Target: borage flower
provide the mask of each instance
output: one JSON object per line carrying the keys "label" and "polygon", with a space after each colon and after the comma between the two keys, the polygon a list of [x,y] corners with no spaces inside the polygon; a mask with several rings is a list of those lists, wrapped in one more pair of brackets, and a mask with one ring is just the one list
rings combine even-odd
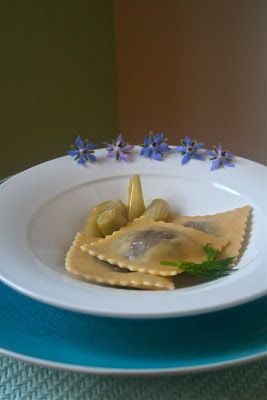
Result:
{"label": "borage flower", "polygon": [[125,142],[121,134],[119,134],[117,138],[110,144],[106,142],[103,143],[107,145],[107,146],[106,150],[108,151],[107,157],[111,158],[115,158],[117,161],[121,159],[127,162],[129,153],[136,147]]}
{"label": "borage flower", "polygon": [[224,166],[229,167],[235,167],[235,166],[232,161],[234,156],[232,153],[227,150],[223,150],[221,143],[217,146],[219,147],[215,146],[214,145],[213,150],[207,150],[207,153],[211,156],[210,160],[212,160],[211,167],[210,171],[216,170]]}
{"label": "borage flower", "polygon": [[180,145],[176,147],[176,151],[181,153],[183,155],[182,162],[183,165],[189,162],[191,158],[194,158],[199,160],[203,160],[203,156],[197,152],[199,149],[203,148],[204,144],[203,143],[199,143],[195,140],[191,140],[187,135],[182,141],[181,139],[181,145]]}
{"label": "borage flower", "polygon": [[143,157],[152,158],[160,161],[163,159],[164,153],[171,151],[171,149],[166,142],[167,140],[162,132],[160,132],[154,135],[151,131],[145,138],[144,140],[144,144],[139,145],[143,147],[140,153]]}
{"label": "borage flower", "polygon": [[77,137],[74,145],[70,145],[72,150],[67,150],[67,154],[75,158],[73,159],[79,163],[79,164],[84,165],[88,160],[95,162],[96,158],[94,154],[94,150],[97,146],[97,145],[93,143],[89,143],[87,139],[83,141],[80,135],[77,136]]}

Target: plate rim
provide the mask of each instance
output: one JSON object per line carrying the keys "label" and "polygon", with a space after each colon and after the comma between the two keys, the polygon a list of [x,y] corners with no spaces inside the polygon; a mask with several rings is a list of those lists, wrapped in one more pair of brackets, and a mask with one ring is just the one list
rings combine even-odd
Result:
{"label": "plate rim", "polygon": [[37,295],[14,285],[8,281],[1,278],[0,281],[12,289],[32,299],[41,303],[50,305],[51,306],[68,311],[77,312],[82,314],[103,317],[109,318],[128,319],[160,319],[179,318],[190,317],[199,315],[208,314],[219,311],[228,310],[240,305],[244,305],[253,301],[259,299],[263,297],[267,294],[267,290],[264,290],[256,295],[252,295],[243,299],[230,303],[227,305],[221,305],[210,307],[207,309],[202,309],[192,310],[192,312],[185,311],[178,314],[174,311],[175,312],[163,313],[143,314],[133,313],[129,314],[125,313],[121,313],[119,316],[117,312],[113,313],[109,311],[108,312],[91,310],[89,311],[82,309],[77,308],[55,302],[49,299],[44,299]]}
{"label": "plate rim", "polygon": [[165,368],[149,368],[145,369],[141,368],[140,369],[132,368],[112,368],[76,365],[75,364],[63,363],[36,357],[28,356],[21,353],[4,349],[0,347],[0,354],[11,358],[17,361],[22,361],[34,365],[50,368],[54,368],[61,371],[75,372],[89,374],[98,375],[121,376],[170,376],[212,371],[220,369],[233,367],[256,361],[267,359],[267,350],[261,351],[252,355],[234,358],[230,360],[206,364],[200,364],[196,366]]}

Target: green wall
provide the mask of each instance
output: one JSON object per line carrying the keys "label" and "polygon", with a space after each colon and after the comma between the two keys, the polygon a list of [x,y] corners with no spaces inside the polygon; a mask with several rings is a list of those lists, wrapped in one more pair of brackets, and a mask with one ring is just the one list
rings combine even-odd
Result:
{"label": "green wall", "polygon": [[116,132],[117,121],[115,55],[113,1],[109,0],[22,0],[7,0],[1,2],[0,8],[0,133],[2,148],[0,166],[0,177],[7,176],[41,162],[64,154],[78,132],[83,136],[99,143],[114,136]]}

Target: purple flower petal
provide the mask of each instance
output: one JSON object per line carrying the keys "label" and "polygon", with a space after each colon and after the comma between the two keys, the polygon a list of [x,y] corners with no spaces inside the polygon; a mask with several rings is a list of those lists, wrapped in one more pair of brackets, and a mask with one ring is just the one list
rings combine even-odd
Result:
{"label": "purple flower petal", "polygon": [[168,143],[162,143],[157,146],[159,147],[157,147],[160,152],[164,153],[169,151],[172,149],[166,144]]}
{"label": "purple flower petal", "polygon": [[115,141],[115,145],[118,146],[121,144],[124,145],[124,141],[122,135],[123,134],[119,134]]}
{"label": "purple flower petal", "polygon": [[212,157],[218,156],[217,155],[217,153],[213,150],[206,149],[207,154]]}
{"label": "purple flower petal", "polygon": [[153,140],[150,135],[147,135],[144,140],[144,144],[148,146],[152,144]]}
{"label": "purple flower petal", "polygon": [[196,152],[192,152],[191,154],[194,158],[198,160],[202,160],[203,161],[204,160],[201,154],[199,154]]}
{"label": "purple flower petal", "polygon": [[181,145],[180,145],[176,147],[176,151],[181,152],[182,152],[186,151],[186,147]]}
{"label": "purple flower petal", "polygon": [[212,171],[219,169],[221,166],[221,157],[218,157],[216,160],[212,161],[211,170]]}
{"label": "purple flower petal", "polygon": [[164,134],[161,132],[160,132],[154,135],[154,142],[157,144],[159,144],[163,142],[164,140]]}
{"label": "purple flower petal", "polygon": [[75,141],[75,143],[80,149],[83,148],[83,140],[82,140],[80,135],[78,135]]}
{"label": "purple flower petal", "polygon": [[127,152],[127,153],[132,151],[133,150],[135,146],[133,145],[125,145],[123,148],[123,152]]}
{"label": "purple flower petal", "polygon": [[183,165],[189,162],[190,158],[190,153],[187,152],[182,159],[182,165]]}
{"label": "purple flower petal", "polygon": [[234,156],[233,153],[227,151],[226,154],[226,159],[230,160],[233,159]]}
{"label": "purple flower petal", "polygon": [[116,156],[116,154],[117,152],[113,150],[109,150],[111,151],[108,151],[107,157],[111,158],[115,158]]}
{"label": "purple flower petal", "polygon": [[87,162],[86,161],[81,155],[78,161],[79,164],[83,165]]}
{"label": "purple flower petal", "polygon": [[156,160],[161,161],[163,159],[163,155],[159,152],[155,150],[154,150],[152,154],[152,158]]}
{"label": "purple flower petal", "polygon": [[140,155],[141,155],[145,157],[150,157],[151,153],[152,153],[152,149],[148,147],[145,147],[141,149]]}
{"label": "purple flower petal", "polygon": [[87,157],[93,162],[97,161],[96,160],[96,159],[95,155],[91,154],[87,154]]}
{"label": "purple flower petal", "polygon": [[204,143],[196,143],[198,144],[194,145],[194,150],[196,150],[200,149],[204,147]]}
{"label": "purple flower petal", "polygon": [[222,148],[222,144],[220,143],[217,148],[218,153],[221,153],[223,151]]}
{"label": "purple flower petal", "polygon": [[127,162],[128,160],[128,154],[127,153],[123,153],[121,151],[120,155],[120,158],[125,161]]}
{"label": "purple flower petal", "polygon": [[103,144],[104,144],[108,147],[105,149],[109,150],[113,150],[115,146],[114,145],[107,142],[103,142]]}
{"label": "purple flower petal", "polygon": [[192,141],[190,138],[191,137],[186,136],[184,139],[185,144],[188,146],[190,146]]}
{"label": "purple flower petal", "polygon": [[228,167],[235,167],[235,166],[232,161],[228,160],[225,160],[224,165]]}
{"label": "purple flower petal", "polygon": [[98,146],[97,145],[93,143],[89,143],[85,148],[85,150],[88,150],[86,151],[94,149]]}
{"label": "purple flower petal", "polygon": [[74,157],[80,154],[79,151],[80,150],[68,150],[67,153],[69,155],[73,157]]}

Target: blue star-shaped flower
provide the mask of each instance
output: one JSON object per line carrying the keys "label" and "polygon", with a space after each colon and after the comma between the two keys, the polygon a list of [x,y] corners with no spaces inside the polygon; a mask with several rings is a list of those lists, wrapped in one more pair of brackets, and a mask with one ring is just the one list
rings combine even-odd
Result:
{"label": "blue star-shaped flower", "polygon": [[80,135],[78,135],[75,141],[75,144],[70,146],[72,150],[67,150],[67,154],[75,158],[73,159],[79,163],[79,164],[84,165],[88,160],[95,162],[96,158],[94,154],[94,150],[97,146],[96,144],[92,143],[88,143],[88,139],[83,141]]}
{"label": "blue star-shaped flower", "polygon": [[111,158],[115,158],[117,161],[121,159],[127,162],[129,153],[133,150],[135,146],[134,145],[130,145],[124,141],[124,140],[121,134],[119,134],[117,138],[112,142],[114,143],[110,144],[106,142],[104,142],[107,146],[106,150],[108,151],[107,157]]}
{"label": "blue star-shaped flower", "polygon": [[214,145],[213,150],[207,150],[207,153],[211,156],[210,160],[212,160],[211,169],[211,171],[216,170],[224,166],[229,167],[236,167],[233,163],[233,159],[234,155],[230,152],[228,150],[224,150],[222,147],[221,143],[217,146],[219,147],[215,146]]}
{"label": "blue star-shaped flower", "polygon": [[140,153],[143,157],[152,158],[160,161],[163,159],[164,153],[171,151],[171,149],[167,144],[166,142],[167,140],[162,132],[160,132],[154,135],[151,131],[148,136],[146,136],[144,140],[144,144],[140,145],[143,147]]}
{"label": "blue star-shaped flower", "polygon": [[182,161],[182,165],[183,165],[189,162],[191,158],[194,158],[199,160],[203,160],[203,156],[197,152],[199,149],[203,148],[204,144],[203,143],[199,143],[195,140],[191,140],[187,135],[182,141],[181,139],[181,145],[180,145],[176,147],[176,151],[181,153],[183,156]]}

